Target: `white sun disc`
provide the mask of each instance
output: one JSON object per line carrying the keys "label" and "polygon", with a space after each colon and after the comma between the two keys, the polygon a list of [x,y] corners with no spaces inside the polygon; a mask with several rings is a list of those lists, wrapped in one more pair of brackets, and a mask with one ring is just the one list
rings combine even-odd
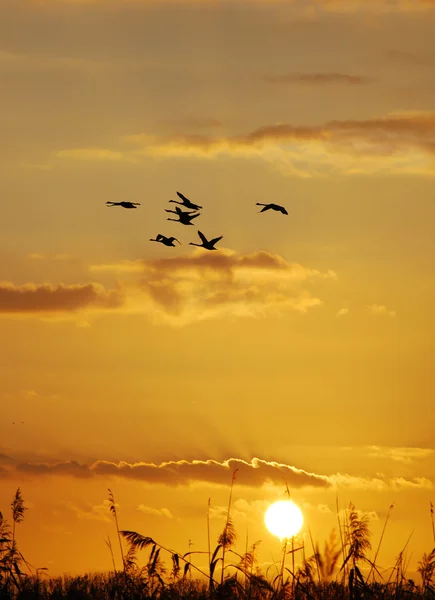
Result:
{"label": "white sun disc", "polygon": [[290,538],[296,535],[300,530],[303,524],[303,516],[301,510],[293,501],[289,500],[287,501],[278,501],[269,506],[265,514],[265,522],[266,526],[271,533],[281,539]]}

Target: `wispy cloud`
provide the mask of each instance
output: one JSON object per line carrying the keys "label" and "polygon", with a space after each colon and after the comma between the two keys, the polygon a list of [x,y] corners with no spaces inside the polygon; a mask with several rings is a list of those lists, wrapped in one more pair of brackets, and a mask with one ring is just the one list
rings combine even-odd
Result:
{"label": "wispy cloud", "polygon": [[[284,5],[291,8],[294,12],[305,14],[309,8],[317,12],[334,12],[351,14],[358,13],[390,14],[397,12],[425,12],[434,10],[435,6],[434,0],[239,0],[239,4],[248,6],[262,4],[270,7]],[[115,6],[149,7],[165,5],[180,6],[209,6],[217,10],[224,5],[232,5],[234,0],[222,0],[218,2],[214,0],[63,0],[63,4],[70,4],[79,5],[84,8],[88,6],[96,6],[102,9],[109,9]],[[25,3],[42,7],[58,5],[58,0],[39,0],[36,4],[34,0],[24,0]]]}
{"label": "wispy cloud", "polygon": [[[140,161],[153,157],[157,158],[174,157],[207,160],[216,159],[222,156],[230,156],[253,160],[262,160],[272,164],[284,174],[303,177],[326,176],[338,173],[347,174],[403,173],[435,176],[435,112],[407,112],[391,113],[383,116],[360,120],[336,120],[323,123],[306,125],[283,123],[266,125],[243,135],[219,136],[191,133],[157,136],[142,134],[120,139],[120,148],[97,151],[101,160],[125,160]],[[88,155],[88,149],[77,149],[63,152],[62,156],[93,160],[92,152]]]}
{"label": "wispy cloud", "polygon": [[262,251],[249,254],[238,254],[229,250],[210,252],[199,250],[190,255],[144,261],[133,261],[91,266],[91,272],[112,270],[119,273],[142,273],[134,295],[131,289],[130,307],[132,311],[144,309],[144,299],[148,299],[152,306],[147,309],[154,318],[175,324],[185,324],[193,321],[229,315],[246,316],[259,316],[272,312],[291,310],[304,313],[311,308],[322,305],[323,301],[310,293],[308,286],[314,281],[337,279],[335,271],[322,272],[289,262],[277,255]]}
{"label": "wispy cloud", "polygon": [[149,507],[143,504],[140,504],[137,509],[139,511],[145,514],[154,516],[163,517],[168,519],[172,519],[174,517],[173,516],[170,510],[166,508],[162,508],[158,509],[157,508]]}
{"label": "wispy cloud", "polygon": [[338,310],[336,314],[337,317],[340,317],[348,315],[349,311],[348,308],[342,308]]}
{"label": "wispy cloud", "polygon": [[104,148],[94,148],[74,148],[67,150],[60,150],[54,155],[58,158],[63,158],[84,161],[104,161],[115,162],[119,161],[136,162],[135,156],[120,151],[116,151]]}
{"label": "wispy cloud", "polygon": [[108,68],[105,63],[93,60],[51,55],[47,54],[43,55],[4,51],[0,50],[0,68],[10,67],[16,70],[20,68],[29,68],[41,70],[70,70],[79,71],[92,74],[97,70],[102,70]]}
{"label": "wispy cloud", "polygon": [[346,85],[365,85],[374,82],[376,79],[365,76],[352,75],[340,73],[331,72],[329,73],[292,73],[277,75],[265,75],[265,81],[269,83],[281,84],[335,85],[333,84]]}
{"label": "wispy cloud", "polygon": [[396,311],[388,309],[385,305],[372,304],[367,306],[368,310],[374,315],[382,316],[386,316],[394,318],[397,316]]}
{"label": "wispy cloud", "polygon": [[401,50],[388,50],[386,53],[386,57],[391,61],[397,64],[404,65],[408,65],[413,67],[417,66],[426,67],[433,67],[435,63],[434,59],[410,52]]}
{"label": "wispy cloud", "polygon": [[370,456],[378,458],[388,458],[392,460],[408,464],[416,460],[420,460],[428,458],[434,454],[434,450],[430,448],[420,448],[416,447],[412,448],[404,447],[389,447],[371,446],[369,449]]}
{"label": "wispy cloud", "polygon": [[[230,250],[211,252],[198,249],[191,254],[155,260],[122,261],[109,264],[90,265],[89,269],[94,274],[112,272],[125,280],[117,283],[115,289],[107,289],[99,283],[88,283],[73,285],[28,284],[17,286],[9,282],[0,283],[0,316],[36,316],[66,318],[81,314],[91,315],[100,312],[123,314],[142,314],[154,321],[181,325],[200,320],[234,315],[252,317],[289,310],[304,313],[314,307],[321,306],[324,302],[310,291],[310,286],[316,283],[334,281],[338,277],[333,270],[324,272],[287,261],[278,255],[262,251],[249,254],[239,254]],[[44,261],[43,255],[33,255],[31,260]]]}
{"label": "wispy cloud", "polygon": [[[186,129],[193,130],[197,129],[200,130],[221,128],[224,124],[221,120],[211,117],[187,117],[183,119],[165,121],[164,124],[171,127],[173,129],[179,128],[184,130]],[[138,136],[126,136],[126,140],[134,141],[134,140],[138,141]],[[141,135],[139,134],[139,140]]]}
{"label": "wispy cloud", "polygon": [[92,507],[83,507],[79,506],[71,501],[66,501],[64,504],[65,508],[73,512],[78,519],[102,521],[107,522],[111,522],[109,510],[109,505],[108,501],[104,501],[103,504],[91,506]]}
{"label": "wispy cloud", "polygon": [[389,489],[400,490],[423,489],[433,489],[433,484],[431,480],[427,478],[421,477],[408,478],[400,477],[385,478],[380,476],[372,478],[368,477],[363,477],[355,475],[337,473],[329,477],[331,484],[336,488],[341,488],[378,491],[379,492],[385,491]]}

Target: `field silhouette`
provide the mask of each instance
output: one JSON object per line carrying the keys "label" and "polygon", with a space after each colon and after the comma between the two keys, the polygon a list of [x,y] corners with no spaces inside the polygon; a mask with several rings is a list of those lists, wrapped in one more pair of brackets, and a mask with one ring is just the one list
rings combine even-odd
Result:
{"label": "field silhouette", "polygon": [[[120,530],[114,494],[108,489],[109,510],[114,520],[117,542],[114,547],[109,537],[106,543],[110,553],[113,570],[106,573],[89,573],[73,577],[68,575],[51,577],[47,569],[31,565],[19,551],[15,527],[23,521],[26,509],[20,488],[16,492],[11,503],[12,524],[0,513],[0,599],[26,599],[55,600],[120,599],[155,600],[198,599],[282,600],[286,599],[319,600],[381,598],[387,600],[434,598],[435,548],[428,554],[424,553],[417,568],[421,581],[417,583],[406,576],[408,563],[407,550],[409,539],[398,553],[394,566],[384,570],[376,561],[383,539],[393,505],[387,513],[377,548],[372,547],[368,514],[360,513],[352,503],[342,512],[337,511],[338,535],[334,529],[322,549],[309,533],[311,544],[310,550],[297,538],[281,540],[282,556],[279,564],[273,563],[263,570],[257,560],[258,541],[241,555],[234,550],[237,534],[231,515],[232,494],[235,477],[235,471],[231,482],[225,525],[212,551],[208,513],[208,550],[188,552],[182,555],[137,532]],[[207,565],[204,569],[193,564],[194,555],[201,555]],[[433,535],[435,539],[432,503],[430,509]],[[298,566],[294,565],[298,553]],[[374,550],[373,559],[368,555]],[[119,544],[119,553],[115,548]]]}

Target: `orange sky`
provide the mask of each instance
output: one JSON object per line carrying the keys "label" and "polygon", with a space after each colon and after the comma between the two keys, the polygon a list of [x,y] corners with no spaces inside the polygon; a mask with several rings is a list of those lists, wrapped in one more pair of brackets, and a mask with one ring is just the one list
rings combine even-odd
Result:
{"label": "orange sky", "polygon": [[[29,509],[16,535],[29,562],[54,573],[109,569],[112,563],[104,540],[115,531],[107,506],[107,487],[116,494],[121,528],[135,530],[181,552],[206,549],[206,505],[211,497],[213,541],[222,529],[233,467],[239,469],[234,490],[234,514],[240,548],[261,538],[260,561],[265,566],[280,546],[263,525],[267,504],[284,496],[286,480],[312,534],[322,543],[336,523],[336,496],[342,508],[350,502],[370,515],[375,548],[390,504],[394,505],[378,562],[388,568],[410,536],[410,571],[433,544],[429,509],[435,476],[433,403],[435,207],[433,196],[435,168],[434,41],[435,2],[431,0],[296,0],[292,1],[4,0],[0,6],[0,196],[2,200],[0,298],[0,508],[6,517],[15,489],[20,486]],[[204,208],[192,228],[165,220],[177,189]],[[223,235],[216,252],[194,249],[198,227],[209,238]],[[182,245],[170,248],[147,241],[159,233],[178,237]],[[288,217],[272,211],[259,215],[256,202],[286,205]],[[141,202],[139,209],[106,208],[105,201]]]}

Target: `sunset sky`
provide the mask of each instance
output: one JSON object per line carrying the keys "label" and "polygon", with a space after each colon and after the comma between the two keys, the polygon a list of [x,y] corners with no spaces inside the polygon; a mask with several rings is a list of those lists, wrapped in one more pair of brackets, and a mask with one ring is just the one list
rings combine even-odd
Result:
{"label": "sunset sky", "polygon": [[[212,544],[223,529],[232,471],[238,467],[233,496],[238,551],[260,539],[259,560],[264,569],[280,553],[279,543],[265,528],[263,517],[269,503],[285,498],[285,481],[304,514],[307,555],[312,554],[308,531],[321,545],[337,524],[336,497],[342,509],[351,502],[370,516],[375,550],[390,505],[394,503],[378,562],[390,568],[409,537],[409,572],[434,545],[429,507],[435,499],[434,425],[435,287],[435,0],[0,0],[0,336],[0,510],[10,519],[9,505],[19,485],[28,508],[16,538],[27,561],[52,573],[110,570],[112,561],[104,539],[117,540],[107,501],[109,487],[114,491],[121,529],[135,530],[181,553],[207,549],[206,508],[210,497]],[[192,228],[166,220],[178,190],[204,208]],[[223,236],[216,253],[196,248],[198,227],[209,238]],[[148,241],[159,233],[177,237],[182,244],[173,248]],[[290,215],[269,211],[260,215],[256,202],[284,204]],[[105,206],[106,201],[141,202],[136,210]]]}

